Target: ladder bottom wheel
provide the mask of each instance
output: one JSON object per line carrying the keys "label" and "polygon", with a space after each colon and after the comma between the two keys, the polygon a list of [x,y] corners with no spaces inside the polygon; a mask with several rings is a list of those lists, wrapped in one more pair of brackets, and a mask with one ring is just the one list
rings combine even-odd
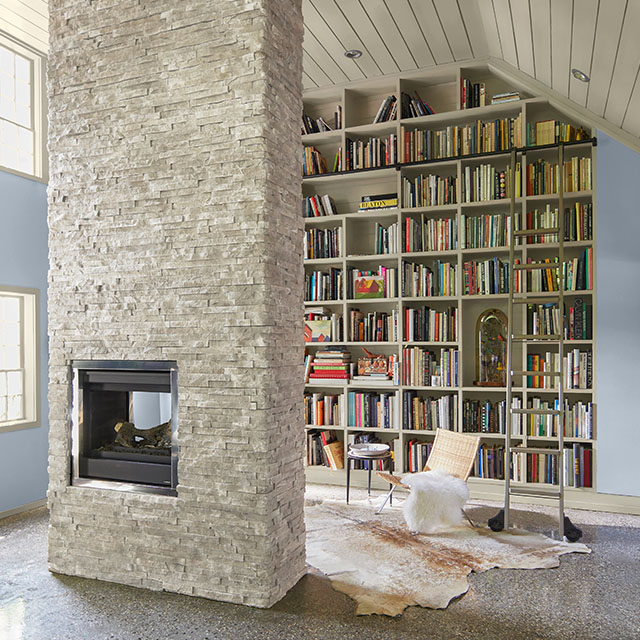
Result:
{"label": "ladder bottom wheel", "polygon": [[495,532],[503,531],[504,525],[504,509],[501,509],[497,514],[488,520],[488,525],[491,530]]}
{"label": "ladder bottom wheel", "polygon": [[564,516],[564,535],[569,542],[577,542],[582,536],[582,530],[574,525],[567,516]]}

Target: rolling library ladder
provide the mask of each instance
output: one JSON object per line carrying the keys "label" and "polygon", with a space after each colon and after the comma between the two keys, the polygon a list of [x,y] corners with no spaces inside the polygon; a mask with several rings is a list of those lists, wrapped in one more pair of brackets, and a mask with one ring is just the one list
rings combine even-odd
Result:
{"label": "rolling library ladder", "polygon": [[[512,227],[509,248],[509,276],[506,402],[510,417],[506,430],[505,463],[505,495],[504,528],[509,529],[511,496],[518,496],[544,498],[557,501],[559,512],[558,524],[560,540],[564,535],[564,426],[565,422],[564,385],[564,322],[563,315],[564,303],[563,296],[565,283],[562,272],[564,261],[564,151],[564,146],[561,142],[558,146],[558,217],[557,226],[549,227],[516,229],[514,224],[516,211],[515,200],[515,181],[516,149],[511,151],[511,197],[510,208]],[[515,414],[558,416],[558,433],[557,448],[542,448],[513,446],[511,441],[513,420]],[[515,486],[513,454],[538,454],[555,456],[556,461],[557,485],[543,488]],[[557,381],[557,409],[529,408],[513,408],[513,379],[522,380],[524,387],[529,376],[553,378]],[[546,303],[557,304],[560,320],[557,333],[538,332],[519,334],[514,331],[514,305],[527,305],[532,303]],[[533,371],[513,369],[513,345],[518,342],[524,344],[542,341],[557,342],[559,371]],[[529,237],[542,235],[557,236],[557,261],[544,261],[516,264],[515,249],[518,239],[525,243]],[[529,291],[527,273],[536,270],[545,271],[552,268],[556,273],[557,291],[539,292]],[[516,275],[520,271],[521,291],[516,291]]]}

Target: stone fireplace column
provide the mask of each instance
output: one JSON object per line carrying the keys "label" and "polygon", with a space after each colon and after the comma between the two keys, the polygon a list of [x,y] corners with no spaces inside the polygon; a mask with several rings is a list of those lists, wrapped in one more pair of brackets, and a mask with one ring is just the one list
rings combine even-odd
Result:
{"label": "stone fireplace column", "polygon": [[[300,143],[302,31],[301,0],[133,0],[105,1],[50,0],[51,32],[48,74],[50,179],[49,196],[50,254],[49,299],[50,377],[50,569],[56,572],[264,607],[276,602],[304,573],[302,372],[302,219],[300,213]],[[178,496],[70,486],[71,366],[72,360],[174,360],[178,366]]]}

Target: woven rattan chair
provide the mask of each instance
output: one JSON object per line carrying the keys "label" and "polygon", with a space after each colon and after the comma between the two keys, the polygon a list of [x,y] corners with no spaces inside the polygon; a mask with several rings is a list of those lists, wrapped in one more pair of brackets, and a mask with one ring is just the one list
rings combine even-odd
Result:
{"label": "woven rattan chair", "polygon": [[[472,436],[437,428],[433,446],[425,465],[422,471],[440,470],[450,475],[461,479],[466,482],[471,472],[478,450],[480,442],[479,436]],[[378,472],[379,476],[392,485],[387,497],[376,513],[379,514],[383,509],[397,487],[410,488],[402,482],[400,477],[384,472]],[[467,514],[463,511],[465,516],[472,526],[474,526]]]}

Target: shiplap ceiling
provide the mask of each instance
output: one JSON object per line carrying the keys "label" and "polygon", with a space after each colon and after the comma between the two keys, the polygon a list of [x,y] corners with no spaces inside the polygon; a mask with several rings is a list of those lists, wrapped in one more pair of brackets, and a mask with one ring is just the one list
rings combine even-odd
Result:
{"label": "shiplap ceiling", "polygon": [[0,0],[0,30],[41,53],[47,54],[48,50],[48,0]]}
{"label": "shiplap ceiling", "polygon": [[[302,0],[305,28],[304,51],[304,86],[308,89],[465,60],[489,58],[503,61],[515,69],[634,137],[640,136],[640,0]],[[588,85],[572,77],[571,68],[578,68],[591,77]],[[343,57],[346,49],[361,49],[364,55],[355,61]]]}

